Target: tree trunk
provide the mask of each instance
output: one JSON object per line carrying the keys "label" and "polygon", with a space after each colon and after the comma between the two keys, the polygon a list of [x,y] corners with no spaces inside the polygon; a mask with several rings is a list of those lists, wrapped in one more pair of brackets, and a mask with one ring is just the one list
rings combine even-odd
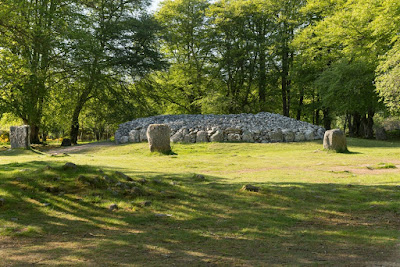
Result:
{"label": "tree trunk", "polygon": [[326,130],[330,130],[331,128],[332,119],[330,115],[330,110],[327,108],[323,110],[324,119],[323,117],[324,123],[324,127]]}
{"label": "tree trunk", "polygon": [[299,104],[297,110],[297,114],[296,119],[299,120],[301,119],[301,115],[303,106],[304,94],[304,88],[302,87],[300,91]]}
{"label": "tree trunk", "polygon": [[374,123],[373,118],[375,113],[374,111],[370,109],[368,112],[368,115],[366,129],[366,138],[371,139],[375,138],[374,137],[373,129]]}
{"label": "tree trunk", "polygon": [[31,130],[30,138],[30,142],[33,144],[41,144],[41,142],[39,136],[40,132],[40,128],[37,124],[31,123],[30,126],[30,132]]}

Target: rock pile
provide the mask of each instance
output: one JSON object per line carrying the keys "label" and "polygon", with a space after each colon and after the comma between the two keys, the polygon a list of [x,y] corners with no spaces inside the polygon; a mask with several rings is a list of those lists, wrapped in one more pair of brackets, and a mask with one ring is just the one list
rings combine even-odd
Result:
{"label": "rock pile", "polygon": [[305,122],[295,120],[281,115],[263,112],[264,113],[252,114],[218,115],[163,115],[137,119],[132,121],[121,124],[115,134],[115,139],[117,144],[123,143],[147,141],[146,131],[150,124],[167,124],[171,129],[171,142],[177,142],[193,143],[198,142],[222,142],[226,141],[233,142],[256,142],[260,143],[279,142],[296,142],[322,139],[324,135],[325,129]]}

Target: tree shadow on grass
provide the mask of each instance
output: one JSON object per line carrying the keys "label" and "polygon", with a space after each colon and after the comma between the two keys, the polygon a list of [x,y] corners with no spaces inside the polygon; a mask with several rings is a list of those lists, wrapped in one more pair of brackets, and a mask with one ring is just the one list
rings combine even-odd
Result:
{"label": "tree shadow on grass", "polygon": [[[122,189],[127,179],[117,173],[120,169],[99,170],[100,166],[79,166],[74,170],[63,171],[62,163],[34,161],[28,163],[3,165],[0,171],[3,176],[0,180],[0,197],[5,199],[4,205],[0,207],[3,239],[2,246],[6,254],[5,264],[20,265],[35,263],[50,264],[117,265],[217,265],[324,264],[343,262],[362,265],[369,261],[385,260],[391,252],[387,249],[397,237],[398,221],[399,188],[394,186],[361,186],[336,184],[286,183],[258,183],[261,192],[249,192],[240,190],[243,184],[225,184],[222,177],[207,176],[204,181],[196,181],[190,174],[130,173],[135,189]],[[119,209],[111,212],[108,208],[109,203],[118,203]],[[39,230],[23,234],[26,228]],[[143,201],[151,201],[150,206],[143,205]],[[91,183],[97,178],[104,182]],[[24,245],[15,245],[16,239]],[[28,169],[22,172],[16,171],[21,168]],[[48,188],[59,188],[53,191]]]}

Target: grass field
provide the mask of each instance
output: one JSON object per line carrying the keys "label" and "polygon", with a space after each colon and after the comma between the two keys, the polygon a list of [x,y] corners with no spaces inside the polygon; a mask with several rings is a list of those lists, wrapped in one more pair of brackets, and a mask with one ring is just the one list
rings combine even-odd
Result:
{"label": "grass field", "polygon": [[[348,139],[350,153],[342,154],[323,151],[321,142],[278,144],[211,143],[203,144],[181,144],[172,146],[176,155],[150,154],[147,144],[90,146],[72,152],[8,151],[0,151],[0,243],[0,266],[51,265],[78,266],[258,266],[303,265],[362,266],[369,265],[398,266],[400,259],[399,247],[400,209],[400,142],[383,142],[367,140]],[[258,193],[240,190],[247,183],[262,188]],[[67,162],[76,163],[77,169],[64,170],[63,166]],[[109,210],[111,204],[116,204],[119,209]],[[198,179],[196,174],[202,174],[206,180]]]}

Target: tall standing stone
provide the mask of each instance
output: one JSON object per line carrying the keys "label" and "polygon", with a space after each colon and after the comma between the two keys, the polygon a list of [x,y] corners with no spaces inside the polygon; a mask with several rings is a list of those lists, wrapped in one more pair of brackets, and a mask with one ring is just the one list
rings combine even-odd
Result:
{"label": "tall standing stone", "polygon": [[348,151],[347,148],[346,138],[344,133],[339,129],[332,129],[334,130],[329,130],[325,132],[323,143],[323,145],[324,149],[333,150],[337,152],[344,152]]}
{"label": "tall standing stone", "polygon": [[11,147],[12,149],[21,148],[26,149],[30,149],[30,126],[26,125],[22,126],[11,126],[10,129],[10,139]]}
{"label": "tall standing stone", "polygon": [[163,153],[167,153],[171,152],[170,142],[170,138],[171,130],[169,126],[164,124],[150,124],[147,130],[147,137],[151,152],[155,152],[155,151]]}

